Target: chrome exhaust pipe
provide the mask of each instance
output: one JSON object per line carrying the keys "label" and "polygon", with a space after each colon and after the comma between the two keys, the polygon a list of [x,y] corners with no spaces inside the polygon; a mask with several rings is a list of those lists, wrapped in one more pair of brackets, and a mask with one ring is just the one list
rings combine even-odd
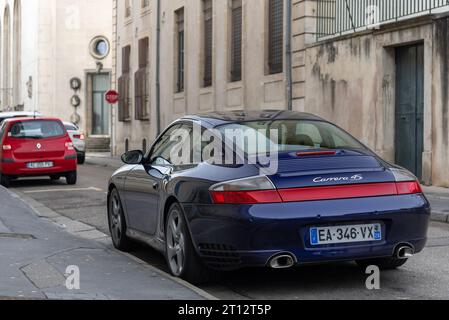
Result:
{"label": "chrome exhaust pipe", "polygon": [[269,261],[269,267],[273,269],[285,269],[293,267],[295,264],[295,260],[292,255],[286,254],[276,256]]}
{"label": "chrome exhaust pipe", "polygon": [[408,245],[399,246],[396,252],[396,257],[399,259],[408,259],[413,257],[415,253],[415,252],[414,248]]}

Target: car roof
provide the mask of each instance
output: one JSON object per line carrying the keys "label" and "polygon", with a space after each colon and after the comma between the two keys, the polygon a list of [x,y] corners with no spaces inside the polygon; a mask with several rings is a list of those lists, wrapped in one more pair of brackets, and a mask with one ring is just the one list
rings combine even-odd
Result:
{"label": "car roof", "polygon": [[260,121],[290,120],[305,120],[324,121],[324,119],[309,113],[281,110],[263,110],[259,111],[253,110],[240,110],[236,111],[216,112],[187,116],[181,119],[191,120],[204,121],[213,126],[218,126],[228,124],[245,122]]}
{"label": "car roof", "polygon": [[34,115],[38,116],[42,115],[38,112],[30,112],[24,111],[26,112],[0,112],[0,118],[7,117],[27,116],[34,116]]}
{"label": "car roof", "polygon": [[27,121],[57,121],[61,122],[61,120],[57,118],[45,117],[36,117],[38,118],[32,117],[16,117],[12,118],[6,119],[3,121],[6,123],[13,123]]}

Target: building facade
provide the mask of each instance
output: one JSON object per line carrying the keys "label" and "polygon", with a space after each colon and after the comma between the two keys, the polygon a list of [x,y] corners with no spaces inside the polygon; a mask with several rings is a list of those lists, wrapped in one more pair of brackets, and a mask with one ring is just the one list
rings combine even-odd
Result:
{"label": "building facade", "polygon": [[[131,149],[146,149],[159,130],[177,118],[186,114],[245,109],[284,109],[290,105],[295,109],[304,109],[305,41],[307,34],[305,26],[307,1],[267,0],[176,0],[172,1],[142,0],[114,1],[114,16],[116,39],[114,55],[115,85],[120,92],[121,100],[116,110],[115,133],[115,154]],[[285,38],[291,28],[291,37]]]}
{"label": "building facade", "polygon": [[120,91],[121,101],[115,112],[114,151],[117,155],[128,149],[146,149],[159,130],[181,115],[201,112],[249,109],[292,109],[317,114],[341,126],[389,161],[403,166],[414,172],[424,183],[449,187],[449,86],[448,3],[443,0],[291,0],[176,0],[172,1],[142,0],[130,0],[114,2],[114,86]]}
{"label": "building facade", "polygon": [[449,93],[449,7],[447,1],[381,0],[363,2],[352,0],[316,1],[316,41],[306,46],[306,110],[323,116],[348,130],[387,160],[407,168],[427,184],[449,187]]}
{"label": "building facade", "polygon": [[0,73],[0,81],[1,95],[0,110],[5,111],[15,110],[38,111],[44,115],[57,117],[63,120],[77,123],[82,131],[90,138],[88,142],[101,149],[109,149],[111,110],[104,101],[104,92],[110,89],[112,64],[111,44],[112,34],[112,0],[98,0],[94,1],[82,0],[75,1],[65,0],[0,0],[0,26],[1,30],[0,47],[1,56]]}

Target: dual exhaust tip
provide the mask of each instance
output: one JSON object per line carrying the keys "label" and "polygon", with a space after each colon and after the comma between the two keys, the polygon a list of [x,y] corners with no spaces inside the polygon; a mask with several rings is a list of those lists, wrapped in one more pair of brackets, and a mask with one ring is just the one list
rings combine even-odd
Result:
{"label": "dual exhaust tip", "polygon": [[[293,254],[289,253],[281,254],[274,257],[269,260],[268,266],[273,269],[285,269],[293,267],[296,265],[296,259]],[[399,259],[404,260],[411,258],[415,255],[415,249],[410,245],[399,245],[396,250],[395,257]]]}
{"label": "dual exhaust tip", "polygon": [[296,265],[296,260],[292,254],[288,253],[284,254],[281,254],[274,257],[269,260],[268,266],[273,269],[285,269],[290,268]]}
{"label": "dual exhaust tip", "polygon": [[396,250],[396,255],[395,253],[396,258],[403,260],[405,260],[411,258],[415,255],[415,249],[410,245],[399,245]]}

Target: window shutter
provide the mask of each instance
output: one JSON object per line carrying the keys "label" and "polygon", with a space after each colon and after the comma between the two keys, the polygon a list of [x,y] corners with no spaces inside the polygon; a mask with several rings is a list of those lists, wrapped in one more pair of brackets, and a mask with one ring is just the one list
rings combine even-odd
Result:
{"label": "window shutter", "polygon": [[184,9],[182,8],[176,12],[177,26],[177,55],[177,92],[184,92]]}
{"label": "window shutter", "polygon": [[204,84],[203,82],[204,87],[212,86],[212,63],[213,47],[212,49],[213,43],[213,9],[212,0],[204,0]]}
{"label": "window shutter", "polygon": [[131,46],[127,46],[122,48],[122,74],[128,74],[130,71],[130,60]]}
{"label": "window shutter", "polygon": [[232,9],[232,38],[231,43],[232,47],[231,52],[232,65],[231,70],[231,81],[240,81],[242,73],[242,0],[233,0]]}
{"label": "window shutter", "polygon": [[127,74],[123,76],[123,90],[124,94],[123,109],[123,121],[126,121],[130,119],[130,93],[130,79],[128,74]]}
{"label": "window shutter", "polygon": [[139,40],[139,68],[146,68],[148,64],[149,50],[149,38],[144,38]]}
{"label": "window shutter", "polygon": [[134,75],[134,86],[135,120],[145,120],[148,115],[147,105],[148,99],[148,84],[146,78],[148,70],[149,46],[149,38],[144,38],[139,40],[139,68]]}
{"label": "window shutter", "polygon": [[268,47],[269,53],[269,62],[268,60],[270,74],[281,73],[283,70],[283,49],[284,9],[284,0],[269,0],[269,43]]}
{"label": "window shutter", "polygon": [[124,113],[125,103],[125,98],[124,93],[125,95],[124,88],[124,80],[123,76],[118,79],[118,90],[119,94],[118,111],[118,119],[119,121],[123,121],[125,120]]}

